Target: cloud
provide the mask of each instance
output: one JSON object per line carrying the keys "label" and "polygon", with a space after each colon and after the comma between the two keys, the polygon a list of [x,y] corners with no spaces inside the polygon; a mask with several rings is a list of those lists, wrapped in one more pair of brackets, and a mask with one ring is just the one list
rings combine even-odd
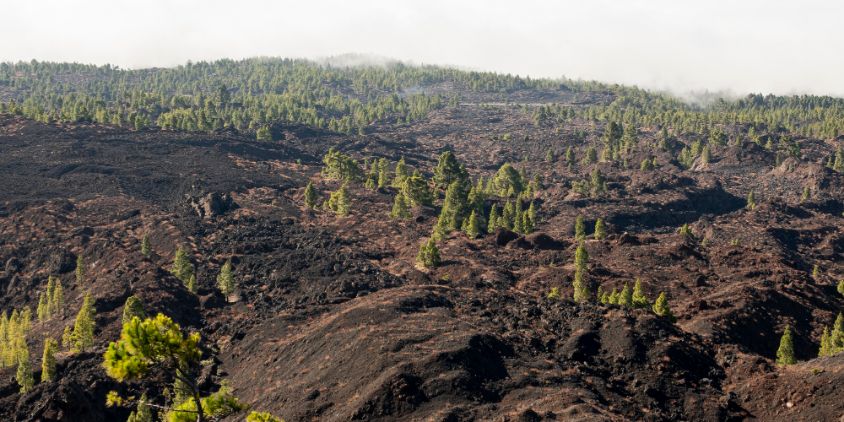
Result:
{"label": "cloud", "polygon": [[624,83],[678,92],[707,90],[711,91],[797,93],[844,95],[844,78],[839,77],[844,58],[838,51],[844,40],[837,21],[844,13],[844,2],[809,0],[798,2],[778,0],[713,0],[701,2],[671,0],[511,1],[380,0],[351,2],[342,0],[278,1],[242,0],[236,3],[211,0],[134,0],[41,0],[4,4],[4,23],[0,27],[0,60],[12,61],[33,59],[117,64],[124,67],[172,66],[191,60],[260,56],[321,57],[359,53],[429,64],[444,64],[540,77],[568,77]]}

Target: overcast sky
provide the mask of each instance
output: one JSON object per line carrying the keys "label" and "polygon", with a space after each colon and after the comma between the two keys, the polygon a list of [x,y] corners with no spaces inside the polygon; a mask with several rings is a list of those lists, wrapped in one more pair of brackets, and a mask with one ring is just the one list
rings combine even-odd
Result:
{"label": "overcast sky", "polygon": [[39,60],[111,63],[126,67],[171,66],[194,60],[272,56],[316,58],[347,53],[371,54],[420,63],[457,65],[466,68],[551,77],[561,76],[633,84],[657,89],[747,92],[810,93],[844,96],[844,1],[838,0],[613,0],[554,1],[362,0],[233,1],[199,0],[28,0],[4,2],[0,11],[0,61]]}

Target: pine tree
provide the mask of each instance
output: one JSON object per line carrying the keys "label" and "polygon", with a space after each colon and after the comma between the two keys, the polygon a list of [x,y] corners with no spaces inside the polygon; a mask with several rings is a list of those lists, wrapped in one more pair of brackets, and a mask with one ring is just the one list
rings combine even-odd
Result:
{"label": "pine tree", "polygon": [[[494,233],[498,225],[499,216],[498,211],[497,205],[493,204],[490,210],[490,212],[487,227],[487,232],[490,234]],[[841,284],[844,285],[844,279]]]}
{"label": "pine tree", "polygon": [[381,189],[387,186],[388,180],[388,170],[389,164],[385,158],[381,158],[378,163],[377,188]]}
{"label": "pine tree", "polygon": [[786,326],[785,330],[781,338],[779,347],[777,351],[777,363],[781,365],[790,365],[796,363],[796,360],[794,354],[794,346],[790,326]]}
{"label": "pine tree", "polygon": [[17,364],[18,364],[15,378],[20,388],[20,393],[22,394],[32,389],[34,385],[34,379],[28,347],[24,339],[22,340],[20,345],[18,345],[17,356]]}
{"label": "pine tree", "polygon": [[608,303],[613,305],[617,305],[618,304],[619,294],[618,290],[615,288],[613,288],[608,297]]}
{"label": "pine tree", "polygon": [[468,174],[462,164],[461,165],[451,151],[445,151],[439,156],[439,160],[437,166],[434,171],[433,180],[437,187],[441,189],[447,189],[452,183],[457,182],[461,183],[461,184],[467,180]]}
{"label": "pine tree", "polygon": [[561,299],[560,288],[555,286],[551,288],[550,292],[548,293],[547,298],[553,300],[557,300]]}
{"label": "pine tree", "polygon": [[437,221],[436,230],[438,234],[443,235],[447,234],[453,230],[460,229],[468,207],[468,190],[466,184],[457,181],[451,184],[447,189],[439,217]]}
{"label": "pine tree", "polygon": [[66,349],[69,349],[73,347],[73,337],[72,330],[70,326],[65,326],[62,336],[62,347]]}
{"label": "pine tree", "polygon": [[586,234],[585,233],[585,225],[584,220],[582,215],[577,215],[575,222],[575,239],[579,242],[585,239]]}
{"label": "pine tree", "polygon": [[220,272],[217,278],[217,286],[222,294],[227,298],[234,292],[235,286],[234,276],[233,275],[231,259],[228,259],[225,263],[221,268]]}
{"label": "pine tree", "polygon": [[664,292],[660,292],[660,293],[653,306],[652,309],[655,314],[661,317],[665,317],[669,318],[673,320],[674,317],[670,309],[667,297]]}
{"label": "pine tree", "polygon": [[195,294],[197,293],[197,284],[196,275],[195,273],[190,275],[190,277],[188,281],[185,286],[188,291]]}
{"label": "pine tree", "polygon": [[824,327],[824,329],[821,337],[819,353],[819,357],[828,356],[833,355],[833,346],[831,337],[830,332],[828,327]]}
{"label": "pine tree", "polygon": [[133,317],[137,317],[143,319],[146,317],[146,313],[144,309],[141,300],[136,296],[132,295],[127,298],[123,308],[122,321],[123,325],[124,324],[131,320]]}
{"label": "pine tree", "polygon": [[747,210],[752,210],[756,208],[755,196],[753,191],[750,191],[747,196],[746,205]]}
{"label": "pine tree", "polygon": [[439,250],[434,239],[430,237],[427,241],[423,241],[416,259],[418,264],[426,268],[435,268],[440,265],[441,258],[440,257]]}
{"label": "pine tree", "polygon": [[596,221],[594,231],[594,238],[597,240],[601,240],[605,238],[606,236],[606,229],[603,221],[600,217]]}
{"label": "pine tree", "polygon": [[149,257],[151,253],[151,248],[150,244],[149,235],[148,234],[144,234],[141,244],[141,252],[144,257]]}
{"label": "pine tree", "polygon": [[57,278],[56,277],[52,295],[49,300],[49,307],[51,315],[61,317],[59,318],[64,318],[64,302],[63,289],[61,279]]}
{"label": "pine tree", "polygon": [[83,256],[81,254],[77,256],[75,273],[77,285],[82,286],[84,282],[85,275],[84,262]]}
{"label": "pine tree", "polygon": [[623,307],[628,307],[632,306],[632,293],[627,283],[625,283],[619,295],[618,300],[618,305],[625,306]]}
{"label": "pine tree", "polygon": [[312,182],[309,181],[304,191],[304,202],[306,207],[311,209],[315,208],[318,197]]}
{"label": "pine tree", "polygon": [[411,213],[409,207],[408,201],[405,195],[401,192],[396,194],[390,216],[393,219],[407,219],[411,217]]}
{"label": "pine tree", "polygon": [[586,279],[585,279],[587,270],[588,254],[582,242],[576,250],[575,257],[575,275],[573,283],[574,292],[573,293],[573,299],[577,302],[587,302],[590,298],[590,294]]}
{"label": "pine tree", "polygon": [[818,264],[814,264],[812,271],[812,278],[814,279],[818,279],[820,275],[820,269]]}
{"label": "pine tree", "polygon": [[193,266],[185,250],[182,246],[178,246],[174,256],[174,259],[171,272],[175,277],[185,283],[188,281],[193,273]]}
{"label": "pine tree", "polygon": [[469,238],[473,239],[477,238],[480,234],[480,228],[479,224],[478,219],[474,210],[473,209],[466,223],[466,227],[464,231]]}
{"label": "pine tree", "polygon": [[268,126],[261,126],[256,132],[256,140],[261,141],[270,141],[272,140],[272,136],[270,130]]}
{"label": "pine tree", "polygon": [[397,188],[401,187],[407,177],[409,176],[405,160],[406,159],[402,156],[400,160],[397,163],[395,169],[395,174],[392,185]]}
{"label": "pine tree", "polygon": [[77,315],[74,323],[72,335],[72,351],[76,353],[85,351],[93,346],[94,342],[95,314],[95,309],[93,305],[93,300],[88,292],[84,297],[82,306]]}
{"label": "pine tree", "polygon": [[53,309],[53,298],[55,294],[56,282],[53,276],[48,276],[48,280],[47,285],[45,302],[46,300],[46,310],[48,318],[52,316],[56,313],[56,309]]}
{"label": "pine tree", "polygon": [[130,414],[126,422],[153,422],[154,420],[153,412],[151,406],[149,406],[149,400],[147,397],[146,393],[143,393],[138,401],[136,410],[131,413]]}
{"label": "pine tree", "polygon": [[688,238],[692,238],[693,234],[690,226],[686,223],[685,223],[678,229],[678,233],[682,236]]}
{"label": "pine tree", "polygon": [[810,198],[811,194],[810,188],[807,186],[805,187],[804,188],[801,197],[801,203],[806,201]]}
{"label": "pine tree", "polygon": [[632,305],[637,308],[646,308],[649,304],[647,297],[644,294],[641,283],[641,280],[637,277],[635,281],[632,296]]}
{"label": "pine tree", "polygon": [[841,280],[840,279],[837,288],[838,293],[840,293],[843,297],[844,295],[844,279]]}
{"label": "pine tree", "polygon": [[329,199],[326,203],[326,207],[335,212],[337,215],[344,216],[349,214],[351,204],[351,200],[346,182],[336,191],[331,193]]}
{"label": "pine tree", "polygon": [[39,322],[45,322],[49,317],[49,304],[46,293],[42,292],[39,296],[39,301],[37,307],[36,314]]}
{"label": "pine tree", "polygon": [[41,383],[54,381],[56,374],[56,364],[55,353],[58,346],[52,338],[45,339],[42,358],[42,362]]}

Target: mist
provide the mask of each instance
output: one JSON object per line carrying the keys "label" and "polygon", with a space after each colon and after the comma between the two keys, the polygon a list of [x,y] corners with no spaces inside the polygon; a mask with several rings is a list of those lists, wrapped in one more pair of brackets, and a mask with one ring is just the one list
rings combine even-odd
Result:
{"label": "mist", "polygon": [[685,95],[690,92],[809,94],[844,96],[844,55],[839,54],[844,36],[838,28],[844,9],[842,2],[811,0],[797,2],[750,0],[741,1],[597,0],[586,2],[562,1],[388,1],[349,2],[340,0],[288,1],[243,0],[235,3],[216,1],[45,0],[4,4],[1,30],[0,61],[37,60],[113,64],[126,68],[175,66],[189,61],[266,56],[321,58],[355,53],[385,61],[393,59],[419,64],[435,64],[537,77],[562,77],[628,84]]}

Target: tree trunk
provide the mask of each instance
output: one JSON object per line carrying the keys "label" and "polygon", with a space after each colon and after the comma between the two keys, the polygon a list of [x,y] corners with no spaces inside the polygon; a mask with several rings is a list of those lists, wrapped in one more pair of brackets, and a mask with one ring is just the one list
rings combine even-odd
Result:
{"label": "tree trunk", "polygon": [[197,422],[205,422],[205,418],[203,410],[201,407],[201,402],[200,397],[197,391],[195,389],[193,394],[195,403],[197,408]]}

